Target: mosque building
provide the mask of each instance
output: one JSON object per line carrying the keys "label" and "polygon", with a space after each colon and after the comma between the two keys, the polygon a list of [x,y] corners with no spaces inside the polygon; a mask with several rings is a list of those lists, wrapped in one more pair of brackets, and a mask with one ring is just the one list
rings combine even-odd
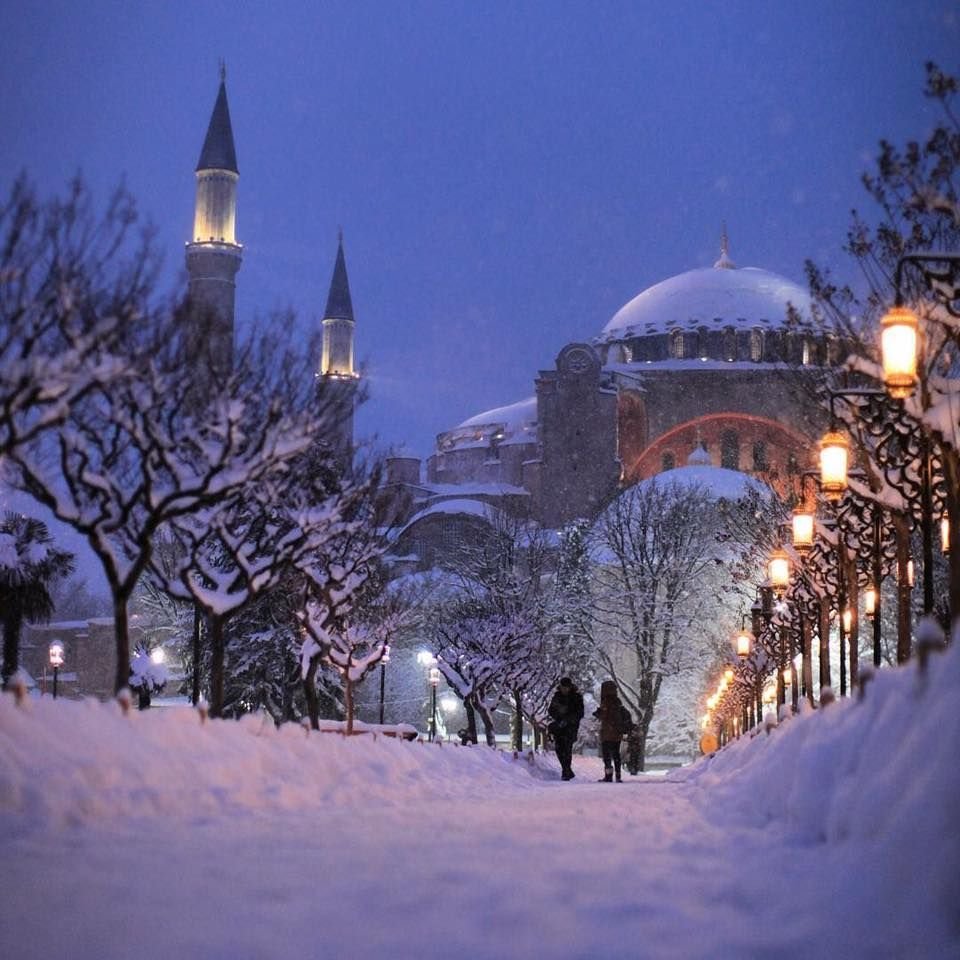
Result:
{"label": "mosque building", "polygon": [[[761,268],[736,266],[724,230],[718,260],[711,266],[692,269],[643,290],[613,315],[592,339],[563,345],[553,365],[534,376],[532,396],[476,415],[437,434],[436,448],[424,463],[411,455],[388,458],[383,503],[397,531],[394,553],[419,568],[454,560],[457,546],[482,538],[496,512],[533,519],[552,530],[579,518],[592,519],[618,491],[655,474],[695,461],[752,474],[784,493],[797,482],[809,437],[818,429],[820,414],[783,371],[837,364],[843,345],[814,327],[809,294],[796,283]],[[235,284],[244,251],[236,235],[238,167],[222,69],[221,82],[196,169],[196,196],[193,237],[186,247],[190,302],[196,322],[196,357],[205,349],[212,369],[224,370],[232,356]],[[341,234],[322,325],[323,341],[317,379],[344,410],[336,443],[347,460],[353,441],[353,410],[358,378],[354,358],[354,316]]]}
{"label": "mosque building", "polygon": [[693,269],[651,286],[623,305],[591,340],[563,345],[552,368],[538,371],[531,397],[478,414],[438,434],[435,450],[423,465],[413,457],[397,457],[388,462],[388,484],[403,521],[396,552],[421,567],[441,562],[453,546],[480,537],[496,511],[532,518],[552,529],[579,518],[592,519],[617,492],[652,475],[690,463],[709,464],[754,475],[784,494],[795,488],[806,462],[810,436],[820,428],[822,415],[784,371],[837,364],[843,344],[814,327],[809,293],[792,281],[758,267],[739,267],[731,260],[725,229],[718,260],[711,266]]}

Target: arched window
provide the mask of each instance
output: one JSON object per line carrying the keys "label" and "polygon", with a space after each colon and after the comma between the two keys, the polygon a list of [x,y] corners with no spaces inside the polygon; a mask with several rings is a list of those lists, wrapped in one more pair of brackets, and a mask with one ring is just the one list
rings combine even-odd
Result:
{"label": "arched window", "polygon": [[767,458],[767,449],[765,441],[759,440],[753,443],[753,471],[760,473],[766,472],[769,468],[769,464]]}
{"label": "arched window", "polygon": [[733,430],[726,430],[722,432],[720,441],[721,445],[721,467],[733,470],[739,470],[740,451],[739,446],[739,438],[737,432]]}
{"label": "arched window", "polygon": [[737,352],[736,333],[734,327],[726,327],[723,332],[723,356],[726,361],[735,361],[737,358]]}
{"label": "arched window", "polygon": [[681,359],[685,358],[685,340],[684,331],[675,328],[670,335],[670,353],[672,358]]}
{"label": "arched window", "polygon": [[661,467],[663,471],[671,470],[675,468],[676,462],[674,453],[669,451],[662,454],[661,463]]}
{"label": "arched window", "polygon": [[750,360],[753,362],[760,362],[763,358],[763,349],[764,345],[763,330],[759,328],[753,328],[750,332]]}
{"label": "arched window", "polygon": [[709,331],[708,331],[707,327],[700,327],[698,330],[698,353],[701,360],[709,359],[708,338]]}

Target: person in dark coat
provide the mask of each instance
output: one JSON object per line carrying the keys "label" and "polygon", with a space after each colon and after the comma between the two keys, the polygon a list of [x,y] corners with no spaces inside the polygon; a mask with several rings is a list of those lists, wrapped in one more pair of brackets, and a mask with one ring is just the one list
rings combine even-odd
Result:
{"label": "person in dark coat", "polygon": [[602,756],[604,764],[604,782],[612,782],[615,774],[616,782],[621,782],[621,759],[620,746],[623,735],[629,732],[632,722],[629,712],[619,699],[616,683],[612,680],[606,680],[601,685],[600,705],[593,715],[600,720],[600,735]]}
{"label": "person in dark coat", "polygon": [[556,753],[561,766],[563,780],[573,779],[575,775],[572,769],[572,754],[573,746],[578,734],[579,724],[584,714],[584,703],[582,695],[569,677],[563,677],[560,681],[548,708],[548,713],[552,720],[548,728],[554,740]]}

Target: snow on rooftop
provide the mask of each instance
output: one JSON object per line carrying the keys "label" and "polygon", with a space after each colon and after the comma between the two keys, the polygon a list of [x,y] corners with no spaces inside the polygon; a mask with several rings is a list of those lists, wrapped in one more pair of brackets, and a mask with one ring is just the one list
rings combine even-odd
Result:
{"label": "snow on rooftop", "polygon": [[722,266],[690,270],[649,287],[622,307],[605,326],[599,340],[603,341],[667,333],[675,328],[692,329],[705,326],[709,329],[721,329],[728,326],[747,328],[756,326],[777,327],[785,323],[788,302],[809,319],[811,299],[808,292],[791,280],[763,269],[753,267],[741,268]]}
{"label": "snow on rooftop", "polygon": [[493,522],[497,510],[486,502],[464,498],[455,498],[436,502],[416,513],[405,525],[401,533],[420,521],[430,516],[439,515],[466,515],[480,518],[488,522]]}
{"label": "snow on rooftop", "polygon": [[534,444],[537,439],[537,405],[535,396],[518,402],[486,411],[469,418],[451,430],[438,435],[438,448],[442,451],[480,446],[485,447],[494,442],[499,445],[522,444]]}

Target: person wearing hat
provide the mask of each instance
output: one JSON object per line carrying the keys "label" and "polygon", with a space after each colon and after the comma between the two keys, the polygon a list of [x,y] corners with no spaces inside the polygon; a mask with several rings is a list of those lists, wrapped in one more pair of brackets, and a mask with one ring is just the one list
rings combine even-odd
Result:
{"label": "person wearing hat", "polygon": [[572,769],[572,749],[578,733],[579,724],[584,714],[584,703],[582,695],[569,677],[562,677],[548,708],[548,713],[551,719],[548,729],[554,739],[556,754],[561,766],[563,780],[573,779],[575,775]]}

